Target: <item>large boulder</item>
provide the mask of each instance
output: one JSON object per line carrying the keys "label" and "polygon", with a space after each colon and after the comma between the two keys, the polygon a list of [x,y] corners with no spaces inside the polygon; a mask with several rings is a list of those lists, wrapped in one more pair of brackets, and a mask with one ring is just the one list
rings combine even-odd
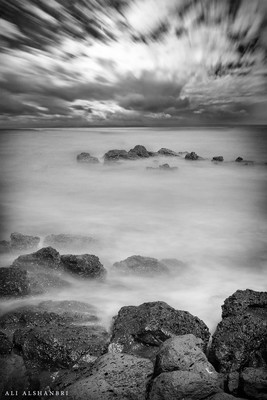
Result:
{"label": "large boulder", "polygon": [[78,155],[77,156],[77,162],[84,163],[94,164],[98,164],[100,162],[98,158],[96,157],[91,156],[90,153],[83,152]]}
{"label": "large boulder", "polygon": [[144,146],[140,145],[136,145],[133,149],[131,149],[128,153],[129,156],[135,158],[146,158],[150,157],[150,156],[147,150]]}
{"label": "large boulder", "polygon": [[37,268],[52,269],[56,270],[62,268],[60,254],[56,250],[51,247],[45,247],[33,253],[20,256],[13,262],[12,267],[18,267],[22,269],[33,269]]}
{"label": "large boulder", "polygon": [[106,270],[101,263],[98,257],[94,255],[85,254],[81,255],[61,255],[61,261],[65,271],[80,277],[86,278],[97,279],[103,278],[106,274]]}
{"label": "large boulder", "polygon": [[15,232],[11,234],[10,238],[11,240],[10,241],[11,249],[17,251],[33,250],[37,248],[40,242],[40,238],[36,236],[30,236]]}
{"label": "large boulder", "polygon": [[166,148],[162,148],[158,151],[158,155],[159,154],[163,156],[166,156],[179,157],[179,154],[176,152],[172,150]]}
{"label": "large boulder", "polygon": [[10,267],[8,268],[0,268],[0,297],[10,297],[25,296],[31,294],[30,280],[27,271],[17,269],[17,268]]}
{"label": "large boulder", "polygon": [[109,162],[121,160],[126,160],[130,159],[135,158],[133,154],[132,156],[125,150],[120,150],[114,149],[116,150],[111,150],[104,154],[104,161],[107,162]]}
{"label": "large boulder", "polygon": [[130,273],[140,275],[150,275],[164,273],[168,272],[168,269],[165,264],[161,263],[161,262],[154,258],[148,257],[143,257],[139,255],[135,255],[129,257],[124,260],[114,263],[112,267],[121,273]]}
{"label": "large boulder", "polygon": [[146,391],[148,382],[153,372],[153,365],[151,361],[125,354],[105,354],[97,360],[90,371],[90,375],[79,380],[73,384],[67,387],[68,393],[68,399],[73,400],[82,400],[86,399],[99,400],[146,400]]}
{"label": "large boulder", "polygon": [[193,334],[197,337],[202,338],[205,349],[208,343],[210,335],[208,328],[199,318],[192,316],[189,312],[176,310],[163,302],[150,302],[137,306],[122,307],[114,320],[112,331],[111,343],[109,347],[110,351],[116,351],[148,358],[154,360],[159,346],[166,340],[176,335]]}
{"label": "large boulder", "polygon": [[64,250],[74,249],[79,250],[89,248],[91,248],[95,241],[92,237],[88,236],[79,235],[65,234],[53,234],[46,236],[44,240],[44,246],[51,246],[59,251]]}
{"label": "large boulder", "polygon": [[[213,337],[209,358],[217,370],[224,374],[226,387],[230,392],[236,395],[240,395],[243,393],[242,384],[240,377],[245,368],[266,368],[267,362],[267,292],[258,292],[248,289],[244,291],[239,290],[227,299],[222,307],[223,311],[223,319],[218,325]],[[252,374],[252,380],[255,375]],[[267,390],[267,385],[264,389]]]}

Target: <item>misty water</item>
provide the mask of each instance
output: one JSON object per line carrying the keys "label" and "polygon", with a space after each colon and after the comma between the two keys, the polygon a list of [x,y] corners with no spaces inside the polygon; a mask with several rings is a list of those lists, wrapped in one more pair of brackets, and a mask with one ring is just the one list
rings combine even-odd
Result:
{"label": "misty water", "polygon": [[[203,129],[117,128],[107,128],[85,129],[71,128],[9,131],[1,131],[1,239],[8,239],[12,232],[37,235],[42,238],[52,233],[63,233],[89,235],[97,239],[98,245],[88,249],[87,253],[97,255],[109,273],[106,282],[99,283],[92,281],[71,279],[71,287],[28,299],[2,301],[4,311],[18,305],[39,302],[44,299],[67,300],[80,300],[96,306],[100,317],[107,327],[122,305],[138,305],[144,302],[162,300],[177,309],[186,310],[202,319],[213,330],[221,315],[221,305],[226,297],[238,289],[266,290],[267,275],[266,270],[267,253],[266,248],[267,227],[266,220],[266,197],[267,169],[266,163],[267,135],[263,128],[207,128]],[[140,255],[163,259],[168,258],[180,260],[182,264],[171,267],[170,275],[154,277],[123,276],[111,272],[113,263],[132,255]],[[178,151],[193,151],[209,160],[199,161],[186,161],[183,157],[159,158],[121,162],[113,165],[103,165],[103,154],[110,149],[130,149],[138,144],[144,145],[149,151],[156,151],[163,147]],[[81,152],[88,152],[102,161],[99,165],[78,164],[75,157]],[[146,166],[155,167],[166,162],[179,168],[175,171],[147,170]],[[243,165],[233,162],[239,156],[256,161],[255,165]],[[9,266],[16,256],[1,256],[1,266]],[[223,154],[225,162],[216,164],[210,161],[211,157]]]}

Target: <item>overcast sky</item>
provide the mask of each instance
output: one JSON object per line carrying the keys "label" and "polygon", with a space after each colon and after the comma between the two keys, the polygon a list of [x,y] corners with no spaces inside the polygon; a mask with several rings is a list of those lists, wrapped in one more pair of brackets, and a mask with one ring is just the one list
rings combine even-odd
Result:
{"label": "overcast sky", "polygon": [[0,0],[1,13],[0,24],[0,126],[6,127],[117,125],[164,125],[240,123],[267,123],[267,94],[266,75],[267,37],[267,0],[78,0]]}

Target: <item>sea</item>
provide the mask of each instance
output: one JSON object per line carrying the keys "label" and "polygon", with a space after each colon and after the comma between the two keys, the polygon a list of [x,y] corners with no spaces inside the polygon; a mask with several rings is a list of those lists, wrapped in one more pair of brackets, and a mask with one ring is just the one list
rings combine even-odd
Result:
{"label": "sea", "polygon": [[[71,279],[71,286],[39,296],[23,299],[2,301],[2,310],[9,310],[20,305],[35,304],[43,300],[79,300],[95,306],[102,322],[107,328],[121,307],[153,301],[163,301],[178,310],[186,310],[202,319],[213,332],[220,319],[222,302],[237,290],[251,289],[266,292],[267,280],[267,201],[267,127],[260,126],[226,127],[176,128],[117,128],[113,127],[0,130],[1,198],[1,240],[8,240],[11,233],[16,232],[43,237],[50,234],[80,234],[94,237],[98,244],[96,248],[88,249],[88,253],[97,255],[108,272],[106,282]],[[173,259],[170,274],[151,277],[114,274],[112,264],[133,255],[138,255],[163,259]],[[147,150],[156,152],[161,148],[168,148],[177,152],[194,151],[205,160],[190,161],[180,157],[156,157],[104,165],[103,156],[110,149],[122,149],[129,150],[138,144],[145,146]],[[83,151],[99,158],[100,163],[96,165],[77,163],[76,156]],[[0,265],[5,267],[11,264],[16,255],[1,255]],[[165,163],[178,169],[168,171],[157,168]],[[224,156],[224,162],[215,163],[210,160],[215,156]],[[254,162],[246,164],[234,162],[237,157]]]}

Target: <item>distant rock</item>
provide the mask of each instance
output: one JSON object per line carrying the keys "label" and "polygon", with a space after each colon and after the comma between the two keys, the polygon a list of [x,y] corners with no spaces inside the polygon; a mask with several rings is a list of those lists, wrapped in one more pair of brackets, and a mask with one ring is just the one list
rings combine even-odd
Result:
{"label": "distant rock", "polygon": [[142,158],[146,158],[150,157],[150,156],[147,150],[144,146],[140,145],[137,145],[127,153],[131,157]]}
{"label": "distant rock", "polygon": [[126,150],[111,150],[104,154],[104,160],[105,162],[109,162],[121,160],[128,160],[134,158],[134,156],[131,157]]}
{"label": "distant rock", "polygon": [[106,354],[97,359],[88,375],[81,378],[76,382],[68,387],[68,397],[72,400],[82,400],[86,399],[99,400],[146,400],[146,391],[149,380],[153,372],[153,364],[149,360],[125,354]]}
{"label": "distant rock", "polygon": [[99,258],[94,255],[85,254],[81,255],[62,255],[61,260],[63,267],[66,271],[70,273],[84,278],[99,279],[104,277],[107,272],[103,266],[100,262]]}
{"label": "distant rock", "polygon": [[[241,377],[245,367],[261,368],[267,365],[266,355],[267,353],[267,327],[266,323],[267,313],[267,292],[258,292],[248,289],[243,291],[239,290],[225,300],[223,307],[222,321],[218,325],[213,337],[209,358],[217,370],[224,375],[226,385],[229,391],[235,395],[242,395],[242,381]],[[267,391],[267,386],[263,389]],[[258,395],[260,399],[261,392]],[[251,376],[257,376],[252,374]]]}
{"label": "distant rock", "polygon": [[186,154],[185,157],[186,160],[199,160],[201,157],[196,154],[195,152],[193,152]]}
{"label": "distant rock", "polygon": [[20,256],[13,262],[12,267],[16,267],[29,269],[33,269],[39,267],[47,269],[57,269],[61,268],[61,260],[59,252],[51,247],[45,247],[33,253]]}
{"label": "distant rock", "polygon": [[237,157],[235,161],[236,162],[240,162],[244,161],[242,157]]}
{"label": "distant rock", "polygon": [[159,169],[170,171],[173,171],[178,169],[178,167],[170,167],[170,165],[166,163],[162,165],[159,165]]}
{"label": "distant rock", "polygon": [[0,331],[0,356],[7,355],[11,353],[13,347],[12,343],[9,339],[5,333]]}
{"label": "distant rock", "polygon": [[163,156],[168,156],[179,157],[179,154],[176,152],[172,150],[166,148],[162,148],[158,151],[158,155],[159,154]]}
{"label": "distant rock", "polygon": [[3,240],[1,241],[0,242],[0,254],[9,253],[11,252],[11,245],[9,241]]}
{"label": "distant rock", "polygon": [[159,155],[158,152],[156,152],[148,151],[149,156],[151,157],[155,157]]}
{"label": "distant rock", "polygon": [[134,355],[154,360],[159,346],[166,340],[175,335],[193,334],[197,337],[202,338],[205,349],[208,343],[210,334],[207,326],[199,318],[192,316],[189,312],[176,310],[163,302],[148,302],[137,307],[135,306],[122,307],[114,320],[112,331],[111,343],[109,347],[110,351],[117,351]]}
{"label": "distant rock", "polygon": [[26,271],[11,267],[6,268],[0,268],[0,297],[13,297],[24,296],[29,295],[31,291],[30,286],[30,280],[27,272]]}
{"label": "distant rock", "polygon": [[60,251],[60,250],[75,249],[79,250],[80,249],[90,248],[94,243],[95,245],[95,239],[89,236],[78,235],[66,234],[53,234],[46,236],[44,240],[44,246],[51,246],[56,249]]}
{"label": "distant rock", "polygon": [[223,156],[216,156],[214,157],[213,157],[212,161],[221,162],[225,161],[224,160]]}
{"label": "distant rock", "polygon": [[17,251],[32,250],[37,248],[40,242],[40,238],[36,236],[30,236],[15,232],[16,233],[12,233],[10,237],[11,239],[10,243],[11,249]]}
{"label": "distant rock", "polygon": [[98,164],[100,162],[98,158],[96,157],[91,156],[90,153],[82,152],[81,154],[77,155],[77,161],[81,163]]}
{"label": "distant rock", "polygon": [[117,271],[125,273],[133,273],[139,275],[147,275],[164,273],[168,273],[168,269],[165,264],[161,263],[157,259],[150,257],[145,257],[138,255],[134,255],[129,257],[122,261],[114,263],[113,266]]}

